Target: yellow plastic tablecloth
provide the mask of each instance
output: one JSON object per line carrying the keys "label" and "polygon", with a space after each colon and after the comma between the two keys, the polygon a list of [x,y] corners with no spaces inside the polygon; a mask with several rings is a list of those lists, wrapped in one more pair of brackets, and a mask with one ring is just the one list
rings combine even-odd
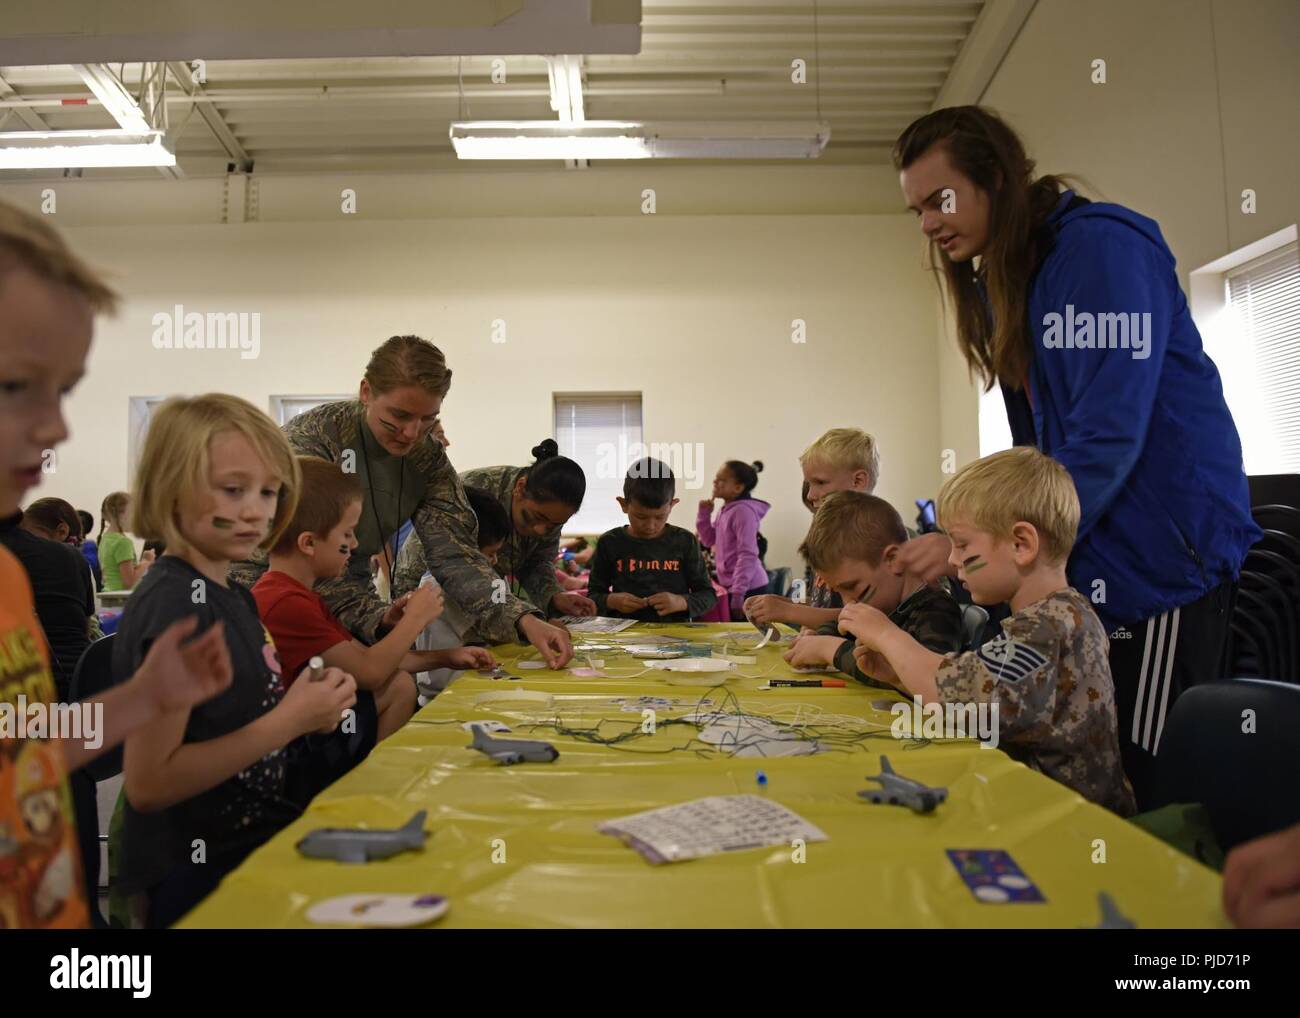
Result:
{"label": "yellow plastic tablecloth", "polygon": [[[795,677],[772,645],[758,652],[757,665],[737,665],[724,690],[674,685],[663,671],[627,677],[645,663],[603,653],[608,678],[517,668],[519,659],[537,659],[532,647],[502,646],[493,651],[520,681],[464,675],[351,773],[315,799],[304,816],[256,852],[179,925],[186,927],[308,927],[305,913],[314,902],[351,893],[441,894],[450,898],[450,912],[433,927],[823,927],[1079,927],[1100,922],[1097,893],[1104,890],[1139,927],[1224,927],[1219,875],[1049,779],[974,741],[896,741],[883,701],[903,699],[893,692],[868,688],[759,690],[769,677]],[[657,866],[595,826],[602,821],[703,797],[742,793],[767,795],[823,830],[830,840],[808,843],[802,863],[788,846],[747,850]],[[761,759],[734,757],[702,745],[689,726],[662,726],[663,719],[687,713],[705,696],[720,710],[728,693],[747,711],[793,718],[796,710],[853,716],[870,736],[809,756]],[[347,826],[397,827],[421,809],[429,811],[425,849],[359,866],[305,858],[293,847],[310,829]],[[945,849],[1005,849],[1045,896],[1046,903],[984,904],[975,899],[945,855]],[[949,789],[949,799],[932,814],[869,804],[856,795],[880,769],[881,752],[906,776]],[[503,720],[517,737],[548,740],[561,752],[557,762],[501,766],[469,748],[468,720]],[[611,747],[583,741],[575,731],[601,725],[603,736],[640,728],[643,714],[623,707],[641,695],[678,699],[680,705],[657,710],[658,730]],[[676,634],[702,643],[727,630],[753,638],[750,627],[637,627],[626,635]],[[480,696],[524,689],[552,695],[552,702],[477,702]],[[554,722],[574,731],[558,735]]]}

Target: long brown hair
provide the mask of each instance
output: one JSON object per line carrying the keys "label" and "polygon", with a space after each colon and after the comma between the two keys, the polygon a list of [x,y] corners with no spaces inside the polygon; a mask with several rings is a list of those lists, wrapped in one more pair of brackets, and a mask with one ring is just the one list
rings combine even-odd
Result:
{"label": "long brown hair", "polygon": [[[1019,136],[993,111],[979,106],[960,106],[935,110],[910,124],[896,141],[892,154],[896,170],[905,169],[936,145],[943,145],[953,166],[987,193],[990,207],[989,235],[977,273],[972,261],[954,262],[935,243],[930,245],[930,265],[937,273],[941,268],[948,295],[954,307],[959,347],[972,372],[977,372],[986,391],[998,379],[1015,389],[1023,386],[1031,360],[1031,342],[1027,318],[1029,281],[1049,245],[1042,228],[1063,190],[1071,186],[1066,178],[1050,175],[1034,178],[1035,162],[1027,156]],[[980,297],[977,280],[984,284],[989,306]]]}

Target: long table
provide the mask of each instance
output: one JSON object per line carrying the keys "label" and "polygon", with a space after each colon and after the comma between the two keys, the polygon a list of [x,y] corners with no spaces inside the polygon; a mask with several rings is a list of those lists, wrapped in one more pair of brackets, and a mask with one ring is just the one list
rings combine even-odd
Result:
{"label": "long table", "polygon": [[[596,676],[518,667],[537,656],[531,648],[508,645],[493,650],[514,679],[464,674],[351,773],[320,795],[300,819],[257,851],[179,925],[183,927],[302,927],[312,903],[350,893],[427,893],[447,896],[451,910],[432,927],[1081,927],[1100,922],[1100,891],[1141,927],[1223,927],[1219,875],[1055,782],[976,741],[894,737],[896,693],[850,684],[844,689],[760,689],[769,679],[795,677],[775,647],[730,650],[758,658],[722,676],[673,675],[621,654],[594,652],[575,659],[572,668],[605,661]],[[796,851],[784,844],[653,866],[597,823],[706,796],[760,794],[789,808],[830,836]],[[321,827],[399,827],[418,810],[428,810],[426,847],[362,866],[305,858],[294,847],[307,832]],[[736,746],[704,743],[697,725],[664,722],[693,713],[703,701],[705,711],[766,718],[822,750],[807,756],[739,756]],[[973,896],[946,853],[958,849],[1006,850],[1046,899],[1038,903],[985,903]],[[513,737],[549,741],[561,754],[556,762],[502,765],[469,748],[471,720],[508,724]],[[879,771],[882,753],[902,775],[948,789],[948,800],[928,815],[858,797]],[[748,626],[637,627],[613,639],[665,634],[700,641],[757,635]]]}

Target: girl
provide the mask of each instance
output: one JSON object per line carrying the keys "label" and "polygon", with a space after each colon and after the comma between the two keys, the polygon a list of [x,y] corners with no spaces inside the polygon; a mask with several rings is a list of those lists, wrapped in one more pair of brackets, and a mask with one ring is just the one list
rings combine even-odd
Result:
{"label": "girl", "polygon": [[[1185,686],[1215,679],[1242,561],[1261,532],[1252,519],[1239,437],[1223,397],[1218,371],[1206,355],[1175,272],[1175,262],[1155,222],[1119,205],[1084,200],[1056,176],[1037,177],[1017,134],[988,109],[971,106],[937,110],[911,124],[895,143],[894,158],[906,200],[918,217],[954,309],[960,349],[987,389],[1000,384],[1015,443],[1034,445],[1066,466],[1075,482],[1083,511],[1068,573],[1072,585],[1088,594],[1111,635],[1110,663],[1116,687],[1124,763],[1142,808],[1150,802],[1150,778],[1165,716]],[[944,534],[926,534],[902,546],[903,567],[931,579],[956,571],[948,562],[952,544]]]}
{"label": "girl", "polygon": [[137,563],[134,546],[126,533],[129,518],[130,496],[125,492],[114,492],[104,498],[101,507],[101,523],[98,544],[98,554],[104,579],[103,590],[108,591],[130,590],[134,588],[154,560],[149,552]]}
{"label": "girl", "polygon": [[[767,590],[769,579],[759,557],[758,531],[760,522],[771,506],[767,502],[751,497],[763,467],[761,460],[751,464],[733,460],[723,464],[716,474],[710,499],[700,501],[697,517],[697,534],[702,544],[714,549],[718,581],[728,590],[732,621],[745,621],[743,606],[746,598],[763,594]],[[715,525],[712,519],[713,504],[718,498],[724,502]]]}
{"label": "girl", "polygon": [[37,536],[60,543],[76,546],[80,544],[83,535],[81,521],[75,509],[63,499],[48,497],[35,500],[23,513],[20,523],[23,529]]}
{"label": "girl", "polygon": [[511,530],[495,559],[498,574],[511,579],[516,595],[544,612],[564,616],[595,616],[596,604],[584,595],[562,590],[555,575],[554,564],[559,553],[559,539],[562,528],[581,507],[587,483],[582,469],[575,461],[558,455],[558,444],[548,437],[531,450],[535,459],[531,467],[499,466],[470,470],[460,475],[464,485],[484,489],[506,509],[511,521]]}
{"label": "girl", "polygon": [[310,732],[330,733],[355,700],[355,681],[339,669],[326,669],[319,681],[295,681],[285,693],[275,649],[260,621],[250,592],[226,579],[231,562],[272,545],[293,514],[300,486],[299,467],[284,437],[266,415],[239,398],[220,394],[167,401],[151,422],[137,474],[134,526],[143,537],[166,541],[167,550],[136,588],[122,616],[113,652],[114,675],[132,672],[156,636],[175,620],[191,616],[222,623],[235,677],[229,690],[209,703],[168,713],[129,736],[125,757],[125,816],[119,891],[135,897],[132,912],[152,926],[168,926],[195,905],[255,848],[299,814],[284,796],[286,744]]}

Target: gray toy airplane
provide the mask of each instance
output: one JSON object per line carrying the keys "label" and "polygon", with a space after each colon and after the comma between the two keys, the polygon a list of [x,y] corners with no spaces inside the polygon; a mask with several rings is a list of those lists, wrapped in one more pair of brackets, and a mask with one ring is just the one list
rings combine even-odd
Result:
{"label": "gray toy airplane", "polygon": [[495,738],[480,725],[473,724],[473,741],[467,748],[478,750],[500,764],[511,765],[523,762],[551,762],[558,758],[559,752],[550,744],[542,741]]}
{"label": "gray toy airplane", "polygon": [[1132,920],[1122,914],[1111,897],[1106,892],[1099,892],[1098,899],[1102,917],[1100,923],[1090,928],[1099,929],[1137,929],[1137,924]]}
{"label": "gray toy airplane", "polygon": [[394,829],[326,828],[310,831],[295,847],[302,854],[312,858],[331,859],[347,863],[363,863],[378,859],[384,859],[404,851],[422,848],[429,834],[422,829],[428,813],[422,810],[417,813],[402,827]]}
{"label": "gray toy airplane", "polygon": [[881,773],[876,776],[868,776],[866,780],[877,782],[882,788],[859,791],[858,795],[873,804],[904,805],[918,813],[929,813],[948,798],[947,788],[930,787],[921,782],[898,775],[893,769],[886,755],[881,755]]}

